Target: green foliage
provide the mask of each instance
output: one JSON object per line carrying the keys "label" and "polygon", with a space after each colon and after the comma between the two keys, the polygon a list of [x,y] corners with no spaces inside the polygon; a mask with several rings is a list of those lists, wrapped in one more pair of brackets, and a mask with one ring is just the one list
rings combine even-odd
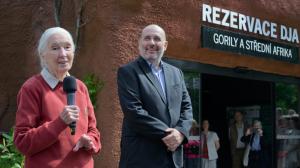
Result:
{"label": "green foliage", "polygon": [[199,123],[199,118],[200,108],[199,110],[200,104],[200,74],[197,72],[193,72],[185,71],[184,74],[184,78],[186,83],[187,89],[191,98],[193,111],[193,115],[195,120]]}
{"label": "green foliage", "polygon": [[2,145],[0,142],[0,167],[3,168],[20,168],[24,167],[24,156],[19,152],[17,150],[13,143],[13,135],[14,133],[13,128],[12,128],[9,133],[3,133],[2,135],[3,139],[2,140]]}
{"label": "green foliage", "polygon": [[102,89],[104,86],[104,81],[103,81],[98,78],[93,74],[89,74],[84,77],[83,81],[87,87],[88,89],[91,101],[94,107],[94,109],[96,109],[96,105],[97,95]]}
{"label": "green foliage", "polygon": [[277,83],[276,86],[276,107],[281,107],[284,113],[285,114],[286,114],[288,109],[292,109],[297,110],[297,104],[299,99],[298,98],[298,89],[296,85],[281,83]]}

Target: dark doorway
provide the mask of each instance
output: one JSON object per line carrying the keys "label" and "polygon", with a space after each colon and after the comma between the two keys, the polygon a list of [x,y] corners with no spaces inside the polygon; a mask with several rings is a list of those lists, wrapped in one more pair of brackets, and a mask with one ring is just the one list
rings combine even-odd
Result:
{"label": "dark doorway", "polygon": [[[259,118],[262,120],[268,120],[266,121],[262,121],[267,127],[268,130],[266,132],[270,138],[270,151],[272,146],[272,106],[272,83],[264,81],[252,80],[237,78],[214,75],[206,74],[201,74],[201,98],[202,102],[201,111],[201,118],[210,120],[210,129],[216,132],[220,139],[220,143],[221,147],[218,152],[219,157],[218,162],[218,167],[224,167],[231,168],[231,159],[228,132],[229,125],[228,114],[226,109],[229,107],[234,107],[247,106],[258,105],[262,107]],[[266,117],[267,115],[271,116],[271,117]]]}

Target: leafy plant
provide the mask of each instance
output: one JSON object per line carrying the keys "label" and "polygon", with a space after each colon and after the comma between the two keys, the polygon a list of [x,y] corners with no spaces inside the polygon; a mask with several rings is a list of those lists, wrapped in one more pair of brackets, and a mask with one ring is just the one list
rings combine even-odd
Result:
{"label": "leafy plant", "polygon": [[288,109],[292,109],[297,110],[299,97],[298,94],[298,89],[297,85],[281,83],[276,83],[276,106],[282,108],[283,114],[287,114]]}
{"label": "leafy plant", "polygon": [[14,145],[13,140],[14,131],[13,128],[12,128],[9,133],[2,133],[2,145],[0,142],[0,167],[3,168],[20,168],[24,167],[24,156],[18,151]]}
{"label": "leafy plant", "polygon": [[96,105],[97,95],[102,89],[104,86],[104,81],[103,81],[98,78],[93,74],[89,74],[84,77],[83,81],[86,85],[88,89],[91,101],[94,107],[94,109],[96,109]]}

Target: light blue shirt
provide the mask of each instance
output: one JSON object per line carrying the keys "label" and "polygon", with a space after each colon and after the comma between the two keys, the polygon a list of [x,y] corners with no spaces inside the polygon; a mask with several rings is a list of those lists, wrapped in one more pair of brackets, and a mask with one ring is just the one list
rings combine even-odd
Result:
{"label": "light blue shirt", "polygon": [[161,62],[159,67],[158,68],[154,65],[151,63],[147,61],[147,62],[149,65],[152,71],[152,72],[157,78],[163,91],[164,95],[165,96],[166,96],[165,87],[165,80],[163,68],[163,63]]}
{"label": "light blue shirt", "polygon": [[261,150],[260,141],[260,135],[256,133],[254,135],[252,144],[251,149],[253,151],[257,151]]}

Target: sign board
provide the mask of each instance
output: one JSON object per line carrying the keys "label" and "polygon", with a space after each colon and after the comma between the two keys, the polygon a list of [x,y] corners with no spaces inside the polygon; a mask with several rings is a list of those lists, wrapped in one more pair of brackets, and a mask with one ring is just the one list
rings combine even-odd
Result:
{"label": "sign board", "polygon": [[294,28],[287,25],[277,23],[263,19],[251,16],[245,15],[245,14],[230,10],[213,6],[206,4],[202,4],[202,21],[212,24],[230,28],[231,29],[239,30],[244,32],[251,33],[267,37],[278,39],[287,42],[295,44],[299,44],[299,39],[298,32],[297,28]]}
{"label": "sign board", "polygon": [[244,54],[253,56],[258,57],[264,57],[292,63],[298,63],[298,52],[299,54],[298,47],[293,46],[279,43],[268,40],[259,39],[257,38],[232,32],[204,26],[201,27],[202,31],[202,47],[231,52],[244,55]]}

